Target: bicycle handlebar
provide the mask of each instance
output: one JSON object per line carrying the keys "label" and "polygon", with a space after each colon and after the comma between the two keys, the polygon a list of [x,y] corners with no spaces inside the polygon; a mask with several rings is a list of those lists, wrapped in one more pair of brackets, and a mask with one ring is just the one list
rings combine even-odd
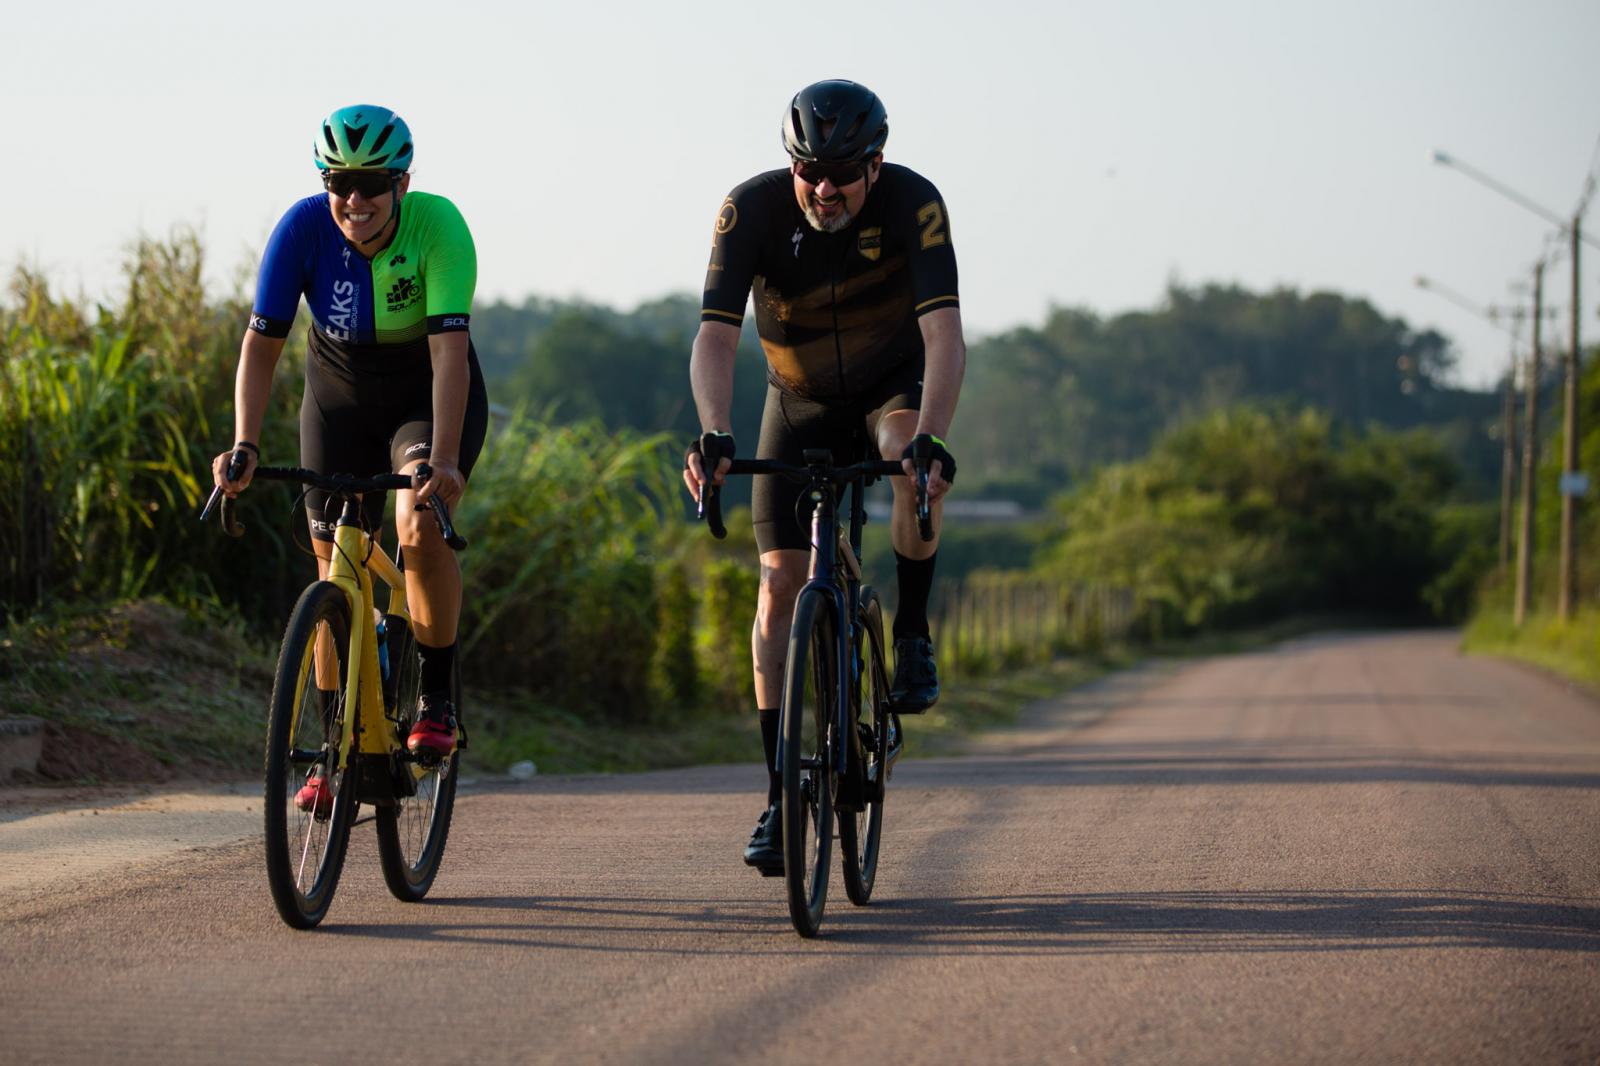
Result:
{"label": "bicycle handlebar", "polygon": [[[726,475],[765,474],[779,476],[798,483],[810,483],[817,480],[840,484],[847,484],[860,478],[884,476],[905,476],[901,463],[889,460],[866,460],[846,466],[836,467],[829,464],[803,465],[790,464],[775,460],[746,460],[734,459]],[[719,488],[708,482],[703,486],[697,509],[697,516],[706,520],[709,530],[716,539],[725,539],[727,530],[723,521]]]}
{"label": "bicycle handlebar", "polygon": [[[361,478],[347,475],[326,475],[304,468],[257,467],[252,476],[262,480],[283,481],[304,484],[341,496],[383,491],[406,490],[420,487],[431,475],[431,468],[424,462],[412,476],[390,473]],[[220,519],[224,533],[233,537],[243,536],[244,528],[236,517],[236,500],[223,494],[220,487],[214,489],[200,516],[203,522],[220,499]],[[451,521],[448,506],[436,495],[421,507],[432,512],[442,536],[449,547],[456,551],[464,550],[469,542],[455,530]],[[236,452],[229,463],[228,480],[236,480],[243,472],[243,454]]]}

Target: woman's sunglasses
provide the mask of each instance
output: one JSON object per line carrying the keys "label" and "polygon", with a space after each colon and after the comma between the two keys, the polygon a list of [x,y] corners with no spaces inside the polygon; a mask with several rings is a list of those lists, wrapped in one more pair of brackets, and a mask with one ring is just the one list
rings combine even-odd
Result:
{"label": "woman's sunglasses", "polygon": [[328,191],[341,198],[347,198],[354,192],[360,192],[365,199],[373,199],[391,191],[396,175],[386,170],[324,170],[322,174],[323,184]]}

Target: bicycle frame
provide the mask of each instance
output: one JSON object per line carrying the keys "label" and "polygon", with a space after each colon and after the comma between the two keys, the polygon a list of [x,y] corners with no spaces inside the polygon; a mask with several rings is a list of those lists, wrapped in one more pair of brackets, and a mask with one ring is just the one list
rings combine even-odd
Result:
{"label": "bicycle frame", "polygon": [[[347,662],[352,665],[346,677],[345,707],[357,709],[355,714],[345,714],[339,744],[337,769],[347,769],[352,754],[387,756],[395,749],[384,723],[386,718],[375,628],[370,622],[375,601],[373,574],[383,581],[390,590],[388,613],[409,619],[403,574],[385,552],[378,550],[359,522],[359,502],[347,499],[335,529],[334,552],[326,580],[338,586],[345,594],[350,606],[352,621]],[[302,667],[297,682],[297,691],[302,691],[316,658],[314,653]]]}
{"label": "bicycle frame", "polygon": [[[812,487],[811,561],[808,579],[796,599],[812,590],[827,593],[837,618],[835,660],[841,667],[835,680],[834,772],[841,777],[847,772],[847,760],[860,665],[856,653],[856,616],[862,583],[862,572],[858,557],[862,528],[865,523],[864,485],[860,479],[851,483],[849,537],[837,521],[838,492],[832,490],[820,491]],[[777,752],[778,765],[782,765],[785,737],[780,731]]]}

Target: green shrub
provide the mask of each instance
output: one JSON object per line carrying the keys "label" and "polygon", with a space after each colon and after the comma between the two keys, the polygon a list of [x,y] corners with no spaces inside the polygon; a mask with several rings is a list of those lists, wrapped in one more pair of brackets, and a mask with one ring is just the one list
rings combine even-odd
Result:
{"label": "green shrub", "polygon": [[730,558],[719,558],[706,563],[703,573],[704,600],[701,615],[703,620],[699,650],[705,673],[709,703],[718,709],[734,712],[754,706],[754,688],[750,652],[750,638],[759,583],[759,576],[750,564]]}

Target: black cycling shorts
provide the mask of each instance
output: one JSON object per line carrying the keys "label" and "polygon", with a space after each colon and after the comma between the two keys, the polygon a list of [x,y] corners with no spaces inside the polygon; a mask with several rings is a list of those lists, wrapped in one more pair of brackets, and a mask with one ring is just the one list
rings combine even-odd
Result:
{"label": "black cycling shorts", "polygon": [[[428,353],[353,355],[347,361],[311,346],[306,363],[306,379],[300,418],[300,465],[325,474],[347,474],[363,477],[400,470],[406,463],[430,453],[432,432],[432,363]],[[488,418],[487,395],[477,357],[469,342],[469,393],[463,421],[458,467],[465,478],[469,475],[485,441]],[[332,542],[338,513],[328,513],[328,493],[312,489],[305,498],[313,538]],[[369,531],[380,528],[388,493],[372,493],[363,498],[363,521]]]}
{"label": "black cycling shorts", "polygon": [[[920,410],[925,360],[920,355],[901,364],[858,395],[845,400],[821,403],[799,397],[775,386],[769,380],[756,458],[802,464],[804,450],[828,448],[838,465],[878,457],[876,440],[879,423],[886,414],[902,410]],[[769,474],[753,478],[752,497],[753,524],[760,553],[783,549],[810,549],[810,513],[796,514],[804,486]]]}

